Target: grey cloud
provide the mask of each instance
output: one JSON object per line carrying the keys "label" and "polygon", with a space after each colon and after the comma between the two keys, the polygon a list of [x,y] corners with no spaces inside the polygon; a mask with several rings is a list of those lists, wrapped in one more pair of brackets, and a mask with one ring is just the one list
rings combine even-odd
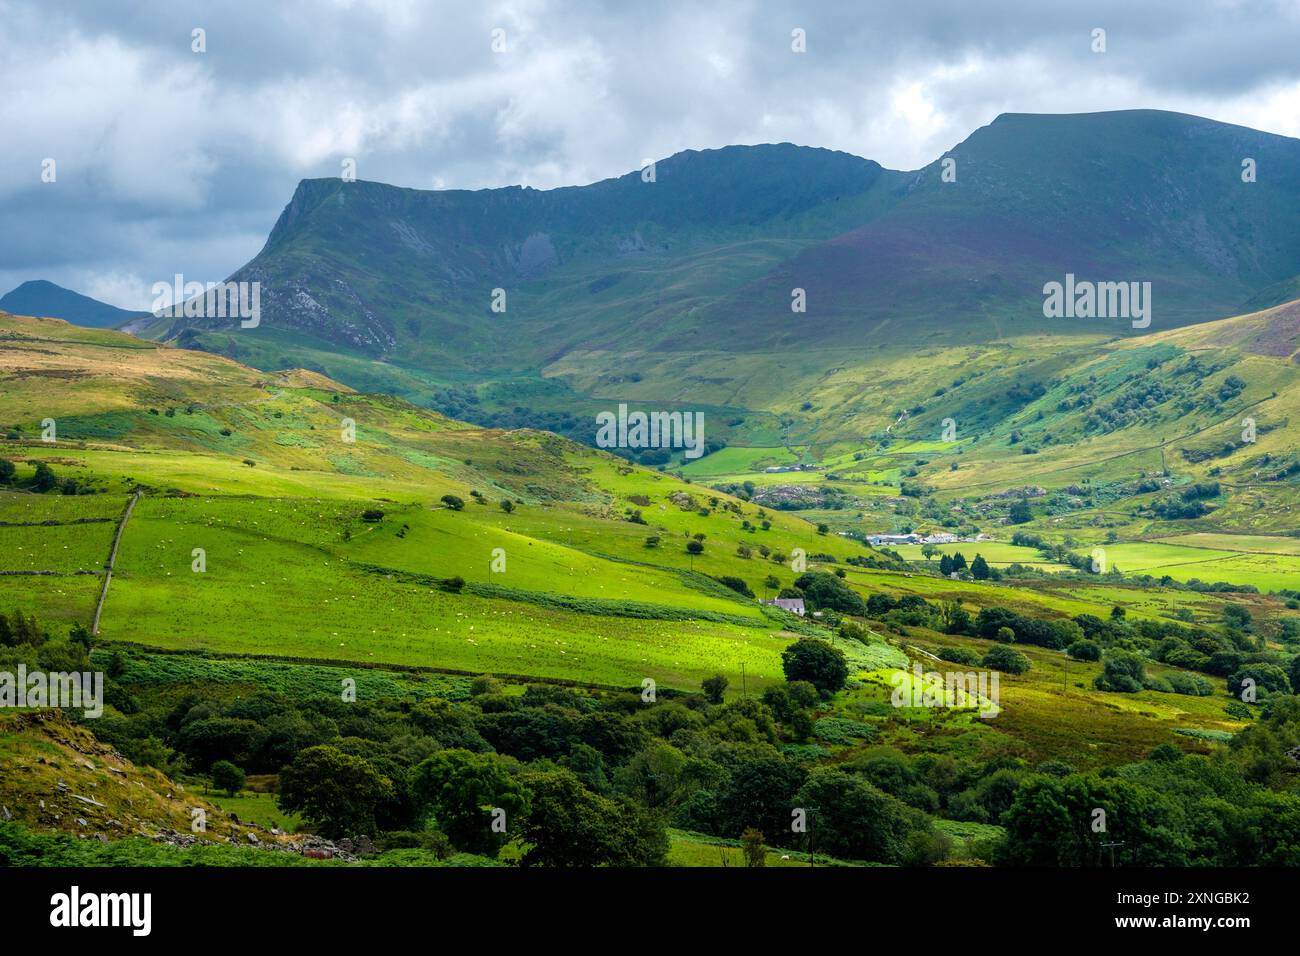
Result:
{"label": "grey cloud", "polygon": [[[523,182],[541,188],[613,176],[680,149],[783,140],[847,150],[897,168],[918,168],[1003,111],[1072,111],[1141,107],[1180,109],[1293,135],[1300,133],[1300,14],[1291,2],[1104,1],[1085,5],[1037,0],[782,3],[739,0],[659,4],[533,0],[428,3],[400,0],[72,3],[54,7],[38,0],[0,0],[0,205],[8,228],[0,232],[0,291],[39,276],[81,289],[111,289],[125,308],[148,305],[148,286],[179,271],[202,280],[224,277],[256,253],[299,178],[338,175],[343,157],[354,156],[360,177],[417,187],[472,188]],[[59,160],[58,184],[39,183],[39,163],[47,155]],[[790,29],[807,30],[808,53],[790,52]],[[1090,52],[1092,28],[1108,30],[1108,53]],[[509,52],[491,53],[490,31],[505,28]],[[208,52],[190,52],[190,31],[206,29]]]}

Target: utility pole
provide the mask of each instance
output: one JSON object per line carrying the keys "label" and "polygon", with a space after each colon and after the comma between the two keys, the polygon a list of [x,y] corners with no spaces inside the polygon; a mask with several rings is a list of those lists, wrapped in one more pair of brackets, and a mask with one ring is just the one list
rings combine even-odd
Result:
{"label": "utility pole", "polygon": [[742,697],[747,698],[747,689],[745,665],[743,661],[741,664],[742,676]]}
{"label": "utility pole", "polygon": [[1125,841],[1117,841],[1119,842],[1102,843],[1101,847],[1110,849],[1111,865],[1114,869],[1116,865],[1115,856],[1115,847],[1125,845]]}

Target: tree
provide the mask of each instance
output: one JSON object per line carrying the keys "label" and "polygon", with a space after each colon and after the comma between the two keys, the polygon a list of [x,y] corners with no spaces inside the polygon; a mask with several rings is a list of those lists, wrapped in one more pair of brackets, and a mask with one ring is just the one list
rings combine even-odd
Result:
{"label": "tree", "polygon": [[279,806],[287,812],[299,812],[317,827],[324,836],[331,839],[375,832],[376,809],[394,797],[392,780],[380,774],[366,759],[347,754],[332,746],[318,745],[301,751],[280,773]]}
{"label": "tree", "polygon": [[748,827],[775,835],[779,843],[788,844],[795,795],[807,777],[801,766],[778,756],[755,754],[741,757],[738,751],[739,762],[733,767],[730,779],[722,789],[718,798],[719,821],[723,835],[738,836]]}
{"label": "tree", "polygon": [[219,760],[211,766],[211,781],[214,789],[226,791],[232,797],[237,795],[244,787],[246,780],[245,772],[234,764],[226,760]]}
{"label": "tree", "polygon": [[939,566],[939,570],[942,575],[946,577],[950,575],[953,571],[953,562],[951,557],[945,553],[941,557]]}
{"label": "tree", "polygon": [[848,675],[848,667],[843,652],[824,641],[811,638],[802,638],[786,648],[782,654],[783,669],[787,682],[808,681],[822,694],[827,696],[844,688]]}
{"label": "tree", "polygon": [[746,597],[753,598],[754,594],[745,581],[741,578],[729,575],[718,577],[719,582],[734,591]]}
{"label": "tree", "polygon": [[1017,650],[1007,645],[996,645],[987,652],[982,662],[982,666],[1007,673],[1016,674],[1026,673],[1030,668],[1030,662],[1026,656]]}
{"label": "tree", "polygon": [[750,826],[741,834],[741,846],[746,868],[757,868],[766,866],[766,849],[762,832]]}
{"label": "tree", "polygon": [[464,506],[464,500],[457,496],[450,494],[445,494],[440,499],[450,510],[457,511],[463,510]]}
{"label": "tree", "polygon": [[1102,650],[1097,643],[1087,640],[1080,640],[1068,646],[1067,653],[1070,658],[1081,661],[1099,661],[1102,656]]}
{"label": "tree", "polygon": [[777,590],[781,587],[780,580],[774,575],[767,575],[764,581],[764,587],[770,590]]}
{"label": "tree", "polygon": [[833,610],[841,613],[859,616],[867,616],[867,606],[859,594],[851,589],[844,581],[834,575],[823,572],[807,572],[795,580],[794,584],[813,610]]}
{"label": "tree", "polygon": [[924,559],[928,562],[936,555],[941,554],[941,550],[933,545],[933,544],[922,544],[921,553]]}
{"label": "tree", "polygon": [[0,459],[0,484],[11,484],[17,470],[14,462],[8,459]]}
{"label": "tree", "polygon": [[1138,654],[1127,651],[1115,651],[1106,656],[1103,666],[1103,673],[1094,679],[1094,685],[1098,690],[1125,693],[1135,693],[1142,690],[1146,678],[1144,659]]}
{"label": "tree", "polygon": [[529,807],[527,788],[506,769],[501,757],[494,754],[478,754],[462,749],[449,749],[433,754],[412,769],[409,778],[411,794],[418,812],[430,816],[439,830],[447,835],[459,850],[494,857],[509,838],[511,826],[517,834]]}
{"label": "tree", "polygon": [[698,555],[704,552],[704,546],[700,540],[690,539],[686,545],[686,552],[692,555]]}
{"label": "tree", "polygon": [[910,831],[928,829],[924,815],[881,791],[857,775],[835,768],[815,769],[794,799],[795,806],[804,808],[807,815],[807,827],[814,849],[831,855],[890,864],[902,863]]}
{"label": "tree", "polygon": [[528,847],[520,861],[526,866],[586,867],[603,866],[661,866],[670,845],[662,823],[655,815],[633,803],[600,796],[585,788],[574,773],[564,767],[551,770],[529,771],[521,776],[529,792],[531,806],[523,825],[522,840]]}
{"label": "tree", "polygon": [[724,693],[729,684],[728,678],[721,674],[704,679],[701,685],[707,700],[713,704],[722,704],[724,697]]}
{"label": "tree", "polygon": [[36,466],[32,485],[32,489],[37,492],[43,493],[48,491],[55,487],[57,483],[57,479],[52,469],[44,462],[38,462]]}
{"label": "tree", "polygon": [[1247,679],[1253,680],[1256,686],[1261,690],[1269,692],[1287,694],[1291,692],[1291,684],[1287,672],[1279,665],[1259,662],[1246,664],[1227,679],[1228,691],[1235,697],[1240,697]]}
{"label": "tree", "polygon": [[989,578],[990,574],[989,566],[981,554],[977,554],[970,567],[972,576],[977,580],[985,580]]}
{"label": "tree", "polygon": [[1011,524],[1023,524],[1031,521],[1033,517],[1030,505],[1028,499],[1020,499],[1012,504],[1008,513],[1008,519]]}
{"label": "tree", "polygon": [[1007,644],[1014,643],[1016,639],[1015,631],[1011,627],[1002,626],[997,629],[994,639],[1000,643]]}
{"label": "tree", "polygon": [[501,501],[500,506],[502,510],[508,514],[513,512],[515,506],[512,500],[506,499]]}
{"label": "tree", "polygon": [[[996,863],[1026,866],[1076,867],[1110,865],[1110,854],[1102,843],[1120,843],[1123,863],[1136,866],[1187,866],[1193,837],[1172,796],[1119,778],[1103,778],[1090,774],[1074,774],[1063,778],[1034,775],[1021,785],[1002,821],[1007,830],[1007,839],[1001,843]],[[1105,833],[1093,831],[1098,809],[1105,812]],[[1214,806],[1225,808],[1229,805],[1216,800]]]}

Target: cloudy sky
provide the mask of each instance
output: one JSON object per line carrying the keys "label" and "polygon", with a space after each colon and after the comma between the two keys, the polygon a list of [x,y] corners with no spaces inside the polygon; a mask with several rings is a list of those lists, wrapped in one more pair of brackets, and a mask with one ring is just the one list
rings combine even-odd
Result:
{"label": "cloudy sky", "polygon": [[[355,158],[358,177],[420,188],[478,188],[519,183],[543,189],[615,176],[682,149],[783,141],[841,149],[903,170],[922,166],[1002,112],[1070,112],[1130,108],[1177,110],[1300,137],[1300,4],[1294,0],[910,0],[789,3],[735,0],[701,2],[422,0],[0,0],[0,294],[27,279],[46,278],[122,307],[148,308],[151,285],[181,271],[190,282],[222,279],[256,254],[300,178],[339,176],[343,159]],[[806,33],[806,53],[791,50],[795,28]],[[1092,52],[1096,28],[1105,29],[1106,53]],[[55,159],[56,180],[42,182],[44,160]],[[207,51],[192,49],[201,27]]]}

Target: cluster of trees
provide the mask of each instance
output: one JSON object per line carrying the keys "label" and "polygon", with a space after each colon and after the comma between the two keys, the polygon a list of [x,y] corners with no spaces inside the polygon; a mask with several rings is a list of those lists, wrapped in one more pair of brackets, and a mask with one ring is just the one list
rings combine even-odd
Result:
{"label": "cluster of trees", "polygon": [[785,598],[804,598],[806,608],[811,611],[831,611],[849,615],[864,616],[867,612],[866,604],[860,595],[846,584],[840,575],[817,571],[804,573],[795,580],[792,587],[783,589],[778,596]]}
{"label": "cluster of trees", "polygon": [[[1041,773],[1024,776],[1001,820],[1008,833],[991,855],[995,862],[1007,865],[1056,866],[1094,866],[1110,864],[1106,843],[1120,844],[1118,862],[1134,866],[1300,866],[1300,798],[1293,789],[1297,763],[1285,754],[1300,743],[1300,698],[1278,696],[1264,705],[1262,719],[1234,736],[1229,746],[1208,756],[1189,755],[1168,744],[1157,747],[1144,762],[1087,773]],[[1105,834],[1093,831],[1098,808],[1105,813]]]}
{"label": "cluster of trees", "polygon": [[[0,614],[0,671],[14,673],[19,664],[23,664],[29,672],[64,673],[93,671],[89,658],[92,645],[92,636],[88,628],[77,622],[66,631],[54,633],[36,617],[19,609]],[[121,671],[116,661],[109,665],[104,684],[105,702],[124,712],[133,712],[137,707],[136,703],[114,679]]]}
{"label": "cluster of trees", "polygon": [[[57,492],[67,495],[87,494],[93,493],[94,489],[70,476],[59,477],[47,462],[38,461],[35,466],[33,476],[25,482],[25,489],[38,493]],[[16,466],[12,460],[0,458],[0,485],[14,485],[18,482]]]}
{"label": "cluster of trees", "polygon": [[927,816],[851,769],[811,767],[782,751],[786,744],[808,742],[825,696],[842,687],[848,671],[842,654],[825,642],[807,638],[792,645],[784,659],[788,680],[755,697],[724,700],[725,678],[709,679],[703,693],[646,703],[638,693],[584,692],[550,685],[530,685],[523,694],[504,694],[492,678],[477,678],[464,699],[384,699],[346,703],[328,696],[292,699],[267,691],[234,701],[197,692],[179,701],[161,694],[133,714],[104,716],[93,729],[132,758],[177,773],[209,774],[217,786],[238,788],[241,774],[279,773],[279,804],[302,815],[325,836],[379,835],[386,846],[398,838],[492,857],[512,843],[523,865],[652,865],[662,862],[668,846],[664,827],[673,825],[733,839],[755,830],[771,845],[804,850],[809,835],[791,826],[796,808],[808,807],[817,852],[891,863],[930,862],[943,842]]}
{"label": "cluster of trees", "polygon": [[[966,557],[962,552],[958,551],[950,555],[946,553],[941,554],[939,565],[939,572],[946,577],[952,574],[968,570],[972,577],[977,580],[1001,580],[1001,574],[997,569],[990,566],[981,554],[977,553],[973,561],[968,564]],[[940,551],[932,546],[927,545],[921,550],[927,561]]]}

